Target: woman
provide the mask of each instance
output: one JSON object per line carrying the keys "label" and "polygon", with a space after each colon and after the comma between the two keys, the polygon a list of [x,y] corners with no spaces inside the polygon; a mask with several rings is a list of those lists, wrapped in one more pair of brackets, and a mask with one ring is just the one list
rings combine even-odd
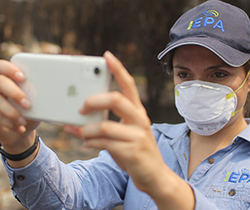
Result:
{"label": "woman", "polygon": [[249,155],[250,147],[250,128],[242,115],[250,85],[246,62],[250,59],[249,31],[250,33],[249,19],[243,11],[231,5],[219,1],[211,0],[200,5],[184,14],[176,23],[170,31],[171,42],[159,56],[159,60],[169,54],[170,61],[169,65],[173,70],[176,94],[176,107],[186,122],[178,125],[160,124],[151,124],[141,102],[133,79],[118,60],[109,51],[104,54],[109,68],[121,88],[121,93],[115,92],[90,97],[81,110],[82,115],[97,110],[110,109],[121,119],[120,123],[109,121],[91,124],[81,127],[65,126],[65,131],[85,140],[86,147],[103,149],[98,158],[87,161],[76,161],[67,165],[61,163],[53,152],[48,149],[40,139],[37,147],[34,141],[36,134],[35,129],[39,123],[26,120],[9,104],[6,98],[10,98],[19,103],[22,108],[27,109],[32,105],[13,81],[23,81],[24,77],[18,69],[5,61],[1,61],[0,69],[1,75],[0,89],[1,95],[0,109],[1,117],[1,142],[6,152],[12,155],[21,153],[31,147],[35,150],[24,159],[15,161],[3,157],[3,161],[10,178],[11,187],[16,198],[29,209],[111,209],[115,206],[124,203],[124,209],[220,209],[250,209],[249,187],[250,183]]}

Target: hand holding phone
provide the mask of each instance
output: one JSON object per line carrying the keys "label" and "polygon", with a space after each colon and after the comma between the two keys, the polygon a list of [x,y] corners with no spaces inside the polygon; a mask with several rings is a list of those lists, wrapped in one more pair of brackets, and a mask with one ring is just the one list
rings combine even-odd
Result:
{"label": "hand holding phone", "polygon": [[24,53],[18,53],[13,56],[10,61],[22,70],[25,75],[26,79],[24,83],[18,83],[19,87],[23,90],[32,103],[31,109],[27,110],[23,110],[12,101],[15,106],[25,118],[42,121],[61,123],[66,124],[81,125],[102,120],[107,114],[103,111],[94,112],[87,115],[80,115],[79,110],[83,105],[85,101],[89,96],[106,92],[109,90],[111,75],[107,68],[106,61],[103,57],[93,56],[82,56],[62,55],[46,54]]}

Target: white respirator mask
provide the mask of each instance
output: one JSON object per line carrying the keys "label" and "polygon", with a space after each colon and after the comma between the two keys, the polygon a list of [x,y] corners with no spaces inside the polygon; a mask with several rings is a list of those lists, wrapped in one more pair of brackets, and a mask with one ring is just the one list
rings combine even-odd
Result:
{"label": "white respirator mask", "polygon": [[236,111],[237,103],[237,97],[235,93],[242,88],[246,81],[249,75],[250,71],[249,71],[245,79],[241,85],[237,90],[233,91],[230,87],[214,83],[197,80],[183,82],[175,86],[175,102],[177,109],[179,113],[185,120],[189,128],[194,132],[200,135],[204,136],[208,136],[214,134],[223,128],[234,115],[240,111],[243,107]]}

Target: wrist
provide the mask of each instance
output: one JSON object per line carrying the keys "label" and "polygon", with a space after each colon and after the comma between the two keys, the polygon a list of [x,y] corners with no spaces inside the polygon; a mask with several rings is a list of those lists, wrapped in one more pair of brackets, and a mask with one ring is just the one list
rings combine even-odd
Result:
{"label": "wrist", "polygon": [[31,155],[36,149],[38,145],[39,137],[40,136],[36,135],[35,141],[33,145],[28,149],[21,153],[17,154],[11,154],[7,152],[1,148],[2,145],[0,144],[0,153],[6,158],[12,161],[20,161],[25,159]]}
{"label": "wrist", "polygon": [[157,205],[159,210],[166,209],[172,209],[193,210],[195,205],[195,197],[192,189],[184,180],[171,170],[165,165],[162,169],[160,173],[158,173],[158,177],[156,178],[155,179],[151,186],[151,189],[147,192],[152,199],[154,200]]}
{"label": "wrist", "polygon": [[22,153],[30,148],[34,143],[34,141],[36,137],[36,132],[35,130],[31,132],[23,135],[14,135],[10,137],[12,139],[8,142],[4,142],[4,144],[2,144],[3,150],[10,154],[15,155]]}
{"label": "wrist", "polygon": [[37,136],[35,131],[34,131],[25,139],[16,143],[19,143],[11,146],[13,147],[8,146],[3,148],[9,154],[14,156],[14,160],[8,159],[8,157],[5,157],[9,165],[14,168],[20,168],[25,166],[32,162],[35,158],[39,150],[40,143],[39,142],[39,137]]}

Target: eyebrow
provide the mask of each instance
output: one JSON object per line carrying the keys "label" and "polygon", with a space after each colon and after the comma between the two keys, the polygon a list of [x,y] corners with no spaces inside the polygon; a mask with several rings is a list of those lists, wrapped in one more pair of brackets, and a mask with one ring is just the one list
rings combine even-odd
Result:
{"label": "eyebrow", "polygon": [[205,71],[214,69],[218,69],[224,67],[228,67],[228,65],[222,64],[223,65],[212,66],[205,69]]}
{"label": "eyebrow", "polygon": [[176,68],[182,69],[185,70],[192,71],[188,68],[183,66],[177,65],[173,66],[173,69]]}
{"label": "eyebrow", "polygon": [[[229,67],[227,65],[223,64],[221,65],[211,66],[204,69],[204,71],[206,71],[214,69],[218,69],[222,67]],[[188,68],[183,66],[177,65],[176,65],[172,68],[175,69],[173,68],[178,68],[183,70],[192,71]]]}

